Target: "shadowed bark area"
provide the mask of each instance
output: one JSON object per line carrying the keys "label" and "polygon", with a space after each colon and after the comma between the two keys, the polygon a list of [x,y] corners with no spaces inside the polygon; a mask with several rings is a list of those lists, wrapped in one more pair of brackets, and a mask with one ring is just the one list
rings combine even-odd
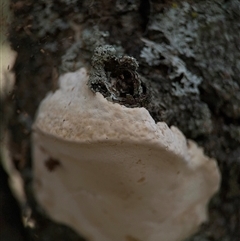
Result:
{"label": "shadowed bark area", "polygon": [[[48,92],[56,89],[58,74],[73,71],[83,66],[89,68],[94,49],[99,45],[110,44],[114,46],[118,56],[123,55],[133,56],[139,63],[138,74],[142,78],[151,97],[146,107],[155,121],[163,121],[170,125],[175,125],[189,138],[193,139],[204,148],[206,154],[217,159],[222,175],[222,182],[220,191],[212,200],[209,207],[209,222],[203,225],[198,233],[187,241],[238,241],[240,237],[240,143],[240,44],[240,4],[239,0],[217,1],[161,1],[135,0],[131,1],[109,0],[92,1],[68,0],[25,0],[19,1],[11,0],[11,9],[14,15],[10,30],[9,39],[13,48],[18,54],[14,68],[16,81],[13,92],[3,103],[9,108],[3,108],[4,116],[9,118],[7,126],[10,133],[10,147],[12,160],[23,176],[28,203],[32,210],[32,218],[36,223],[35,228],[26,230],[32,240],[65,240],[76,241],[82,239],[70,229],[50,221],[34,200],[31,185],[31,154],[30,138],[31,128],[38,105]],[[9,111],[10,105],[13,111]]]}
{"label": "shadowed bark area", "polygon": [[28,240],[26,235],[27,232],[24,229],[22,222],[21,213],[17,202],[14,198],[8,186],[8,177],[4,170],[3,169],[2,165],[0,165],[0,179],[1,183],[0,188],[0,210],[1,208],[0,223],[1,231],[0,235],[0,239],[4,241],[6,240],[17,241],[21,241]]}

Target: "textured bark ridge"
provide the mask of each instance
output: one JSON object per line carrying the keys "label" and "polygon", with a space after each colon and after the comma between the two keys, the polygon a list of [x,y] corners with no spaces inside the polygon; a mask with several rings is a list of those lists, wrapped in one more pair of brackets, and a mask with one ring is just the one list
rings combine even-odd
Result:
{"label": "textured bark ridge", "polygon": [[124,56],[116,57],[115,54],[116,50],[112,46],[108,45],[103,45],[95,49],[94,54],[92,58],[92,67],[88,84],[90,89],[94,92],[99,92],[106,98],[110,101],[124,105],[128,107],[139,107],[146,106],[147,102],[147,98],[146,87],[142,80],[137,72],[138,64],[136,60],[132,57],[128,56]]}
{"label": "textured bark ridge", "polygon": [[[163,121],[170,125],[175,125],[189,138],[194,139],[205,151],[210,156],[218,160],[222,175],[221,191],[213,199],[209,207],[210,219],[190,241],[237,241],[240,237],[240,124],[240,48],[239,44],[240,34],[240,0],[188,1],[154,1],[143,0],[123,1],[117,0],[113,1],[103,0],[98,1],[60,0],[41,0],[37,1],[29,0],[19,1],[11,0],[11,8],[14,15],[10,28],[9,39],[13,48],[18,54],[14,68],[16,79],[14,91],[5,101],[7,108],[2,109],[10,119],[8,126],[11,136],[10,146],[13,161],[20,170],[25,181],[25,188],[32,211],[31,218],[35,220],[36,226],[29,231],[32,240],[43,240],[47,237],[51,240],[63,240],[63,232],[70,241],[81,240],[78,236],[67,228],[54,223],[46,217],[35,202],[31,189],[31,172],[30,139],[31,126],[39,103],[49,91],[55,89],[58,75],[65,72],[74,71],[83,66],[90,69],[90,62],[97,46],[112,45],[116,50],[116,56],[131,56],[138,61],[138,73],[143,83],[135,75],[135,66],[131,71],[124,68],[116,69],[121,59],[113,60],[114,64],[106,67],[112,78],[134,77],[134,84],[121,86],[121,91],[113,94],[138,106],[145,106],[156,121]],[[97,91],[101,83],[90,84],[93,91]],[[146,106],[144,97],[149,93],[150,97]],[[127,62],[135,63],[133,59],[126,57]],[[112,96],[106,89],[106,97]],[[130,90],[131,96],[126,95]],[[13,111],[8,110],[10,105]]]}

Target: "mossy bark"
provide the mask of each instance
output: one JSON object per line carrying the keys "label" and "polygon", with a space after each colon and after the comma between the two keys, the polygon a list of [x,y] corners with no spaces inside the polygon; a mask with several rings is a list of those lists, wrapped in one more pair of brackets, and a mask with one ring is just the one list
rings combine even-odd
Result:
{"label": "mossy bark", "polygon": [[21,173],[25,182],[25,189],[32,212],[31,218],[35,220],[36,224],[35,228],[27,230],[30,240],[67,240],[76,241],[82,239],[69,228],[53,222],[45,216],[35,201],[31,187],[31,151],[30,140],[31,128],[37,108],[40,102],[48,92],[55,89],[57,84],[57,76],[63,72],[72,71],[82,66],[90,67],[91,57],[95,48],[100,45],[107,44],[113,45],[119,54],[132,56],[138,60],[140,66],[138,72],[144,79],[150,94],[150,101],[147,108],[156,121],[164,121],[169,125],[175,125],[189,138],[193,139],[204,148],[206,154],[217,159],[222,175],[222,182],[220,192],[212,199],[209,209],[209,222],[203,225],[198,233],[189,239],[189,241],[236,241],[240,239],[240,86],[240,66],[239,57],[240,47],[239,43],[240,35],[240,2],[236,0],[208,2],[204,0],[192,2],[188,1],[160,1],[136,0],[132,1],[108,0],[93,1],[83,0],[55,0],[51,1],[43,0],[25,0],[19,1],[11,0],[11,9],[14,14],[10,28],[9,39],[13,48],[18,54],[14,68],[16,79],[14,90],[4,103],[14,110],[9,112],[9,108],[3,108],[6,117],[11,112],[7,126],[11,136],[9,146],[14,164]]}

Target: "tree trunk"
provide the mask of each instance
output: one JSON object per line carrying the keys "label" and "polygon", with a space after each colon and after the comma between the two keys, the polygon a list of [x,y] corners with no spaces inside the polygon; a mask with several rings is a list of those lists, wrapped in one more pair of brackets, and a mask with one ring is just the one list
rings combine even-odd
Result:
{"label": "tree trunk", "polygon": [[[138,72],[146,84],[149,101],[145,106],[156,122],[163,121],[170,125],[176,126],[189,138],[194,140],[204,148],[205,153],[218,161],[222,176],[221,190],[212,200],[209,206],[209,222],[203,225],[197,234],[187,240],[190,241],[236,241],[240,239],[240,101],[240,1],[236,0],[202,0],[194,1],[118,0],[90,0],[21,0],[11,0],[11,9],[14,14],[10,29],[9,39],[13,48],[18,54],[14,67],[16,81],[13,92],[5,101],[3,110],[9,118],[7,126],[10,133],[10,147],[12,160],[24,179],[27,202],[32,211],[30,218],[35,222],[34,228],[27,228],[27,236],[32,240],[68,240],[72,241],[83,240],[69,228],[54,222],[47,217],[35,201],[31,187],[31,149],[30,140],[31,128],[39,103],[49,91],[55,90],[58,76],[63,73],[75,70],[83,66],[89,69],[94,49],[100,45],[110,44],[116,48],[117,54],[132,56],[137,59],[139,65]],[[9,104],[14,110],[9,114]]]}

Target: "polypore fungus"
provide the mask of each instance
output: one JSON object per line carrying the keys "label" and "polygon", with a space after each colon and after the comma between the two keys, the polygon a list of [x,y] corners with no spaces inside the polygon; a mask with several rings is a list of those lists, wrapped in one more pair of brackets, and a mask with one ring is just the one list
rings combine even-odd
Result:
{"label": "polypore fungus", "polygon": [[218,190],[220,177],[216,161],[205,156],[202,150],[193,141],[187,140],[175,126],[170,128],[163,122],[156,123],[145,108],[131,108],[109,101],[99,92],[94,93],[90,90],[86,70],[83,68],[78,71],[61,76],[59,80],[60,88],[55,92],[48,95],[41,103],[34,126],[33,141],[34,176],[34,186],[36,198],[40,204],[53,219],[70,226],[90,241],[179,241],[196,231],[200,224],[207,220],[207,204],[214,193]]}

